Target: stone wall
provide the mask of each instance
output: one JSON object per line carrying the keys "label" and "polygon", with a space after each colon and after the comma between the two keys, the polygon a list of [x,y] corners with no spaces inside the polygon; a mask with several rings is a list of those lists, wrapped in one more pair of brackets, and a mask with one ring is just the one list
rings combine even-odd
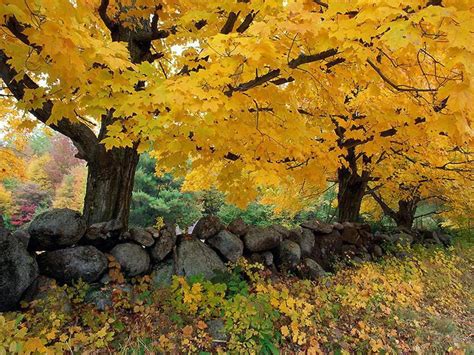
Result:
{"label": "stone wall", "polygon": [[211,279],[218,270],[224,271],[226,262],[235,262],[241,257],[261,263],[274,272],[291,272],[301,277],[314,280],[333,270],[335,262],[351,264],[373,260],[383,256],[385,243],[399,243],[408,245],[418,240],[430,243],[449,245],[449,238],[440,233],[410,234],[401,232],[390,235],[371,233],[369,225],[354,223],[338,223],[328,224],[315,220],[309,221],[294,229],[288,229],[279,225],[264,227],[247,226],[242,220],[236,220],[226,226],[215,216],[204,217],[195,225],[192,234],[177,235],[175,225],[164,225],[160,230],[153,228],[133,228],[123,233],[122,227],[113,221],[96,224],[88,227],[80,213],[67,209],[53,209],[36,217],[27,228],[19,229],[11,234],[0,225],[0,311],[13,310],[24,296],[34,297],[35,288],[47,278],[55,279],[59,284],[70,284],[80,279],[90,283],[107,283],[109,262],[112,255],[119,264],[126,278],[149,274],[156,285],[165,285],[170,283],[173,274],[186,276],[201,275]]}

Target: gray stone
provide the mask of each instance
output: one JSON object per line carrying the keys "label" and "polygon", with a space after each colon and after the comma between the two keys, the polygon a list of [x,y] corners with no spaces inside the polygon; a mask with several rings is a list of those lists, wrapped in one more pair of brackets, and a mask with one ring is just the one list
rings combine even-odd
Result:
{"label": "gray stone", "polygon": [[177,249],[177,273],[186,277],[197,275],[201,275],[210,280],[214,276],[216,271],[225,271],[226,267],[215,251],[198,239],[193,238],[191,239],[182,240]]}
{"label": "gray stone", "polygon": [[378,245],[374,245],[373,248],[373,253],[374,257],[381,257],[383,256],[383,252],[382,248]]}
{"label": "gray stone", "polygon": [[213,215],[209,215],[201,218],[194,227],[192,235],[198,239],[205,240],[215,235],[225,228],[224,226],[218,217]]}
{"label": "gray stone", "polygon": [[315,246],[311,255],[312,260],[313,259],[320,265],[327,270],[330,270],[335,257],[342,253],[342,241],[340,233],[336,230],[333,230],[333,232],[329,234],[316,236],[315,241]]}
{"label": "gray stone", "polygon": [[240,238],[226,230],[223,230],[216,235],[208,239],[207,243],[227,259],[228,261],[235,262],[243,255],[243,251],[244,247],[242,240]]}
{"label": "gray stone", "polygon": [[150,250],[150,254],[154,262],[159,262],[165,259],[171,252],[176,244],[177,238],[174,226],[169,225],[165,225],[164,227],[160,229],[158,238],[157,238],[154,246]]}
{"label": "gray stone", "polygon": [[268,251],[261,253],[255,253],[251,254],[250,259],[251,262],[255,263],[259,263],[263,265],[268,267],[273,265],[274,263],[274,257],[272,252]]}
{"label": "gray stone", "polygon": [[301,256],[304,257],[311,255],[313,249],[315,244],[315,237],[312,231],[306,228],[302,228],[300,229],[294,229],[290,231],[289,239],[295,242],[300,246],[301,252]]}
{"label": "gray stone", "polygon": [[377,232],[374,233],[374,240],[380,242],[395,243],[397,239],[396,236],[389,235],[384,233],[381,233],[377,231]]}
{"label": "gray stone", "polygon": [[355,228],[355,224],[351,222],[345,221],[343,222],[342,223],[343,227],[346,228]]}
{"label": "gray stone", "polygon": [[277,231],[277,232],[281,234],[282,238],[283,239],[284,239],[288,238],[290,234],[290,230],[287,228],[281,225],[273,225],[269,228],[272,228]]}
{"label": "gray stone", "polygon": [[228,337],[225,327],[224,321],[221,319],[212,319],[214,320],[210,320],[206,323],[208,327],[208,332],[211,336],[213,340],[219,342],[223,342],[227,341]]}
{"label": "gray stone", "polygon": [[413,236],[409,234],[404,232],[399,232],[401,233],[394,234],[392,237],[394,238],[395,242],[396,243],[400,244],[403,247],[410,247],[414,240],[414,238]]}
{"label": "gray stone", "polygon": [[139,244],[146,247],[151,247],[155,242],[155,241],[152,234],[146,230],[142,228],[132,228],[129,230],[130,236],[130,240],[134,241]]}
{"label": "gray stone", "polygon": [[295,242],[288,239],[281,242],[278,249],[278,258],[279,264],[285,267],[294,267],[300,262],[301,256],[301,250],[299,245]]}
{"label": "gray stone", "polygon": [[273,253],[269,251],[266,251],[261,254],[263,258],[264,265],[267,266],[272,266],[274,263],[274,257]]}
{"label": "gray stone", "polygon": [[334,222],[333,225],[334,229],[339,230],[337,231],[342,231],[344,229],[344,225],[338,222]]}
{"label": "gray stone", "polygon": [[139,245],[132,243],[123,243],[115,246],[110,252],[121,266],[121,271],[127,276],[132,277],[140,275],[145,273],[149,270],[150,264],[150,257],[146,250]]}
{"label": "gray stone", "polygon": [[451,236],[440,231],[435,231],[434,234],[436,234],[439,239],[443,244],[446,247],[448,247],[452,245],[452,238]]}
{"label": "gray stone", "polygon": [[240,218],[238,218],[230,223],[227,228],[228,231],[236,235],[241,237],[245,235],[248,231],[249,230],[249,226]]}
{"label": "gray stone", "polygon": [[372,260],[372,259],[371,255],[367,252],[361,252],[357,254],[357,258],[358,257],[364,261],[365,262],[373,261]]}
{"label": "gray stone", "polygon": [[305,258],[302,263],[300,271],[300,276],[307,279],[316,280],[326,276],[326,272],[324,270],[317,262],[310,258]]}
{"label": "gray stone", "polygon": [[341,246],[341,254],[346,257],[348,258],[352,258],[353,257],[357,254],[358,250],[358,248],[354,245],[351,244],[347,245],[347,244]]}
{"label": "gray stone", "polygon": [[273,228],[269,227],[264,228],[258,227],[251,227],[248,232],[243,238],[245,247],[247,249],[251,252],[256,252],[267,251],[276,248],[280,243],[282,239],[282,235],[277,231]]}
{"label": "gray stone", "polygon": [[36,216],[29,226],[28,231],[31,236],[29,246],[30,250],[52,250],[64,248],[75,244],[84,236],[86,229],[86,224],[85,220],[79,212],[64,208],[66,209],[53,209]]}
{"label": "gray stone", "polygon": [[174,274],[174,263],[173,259],[169,259],[160,263],[155,265],[152,272],[150,276],[153,286],[157,288],[170,286],[172,282],[172,278]]}
{"label": "gray stone", "polygon": [[35,259],[29,254],[24,246],[19,239],[12,238],[10,235],[0,236],[0,312],[12,310],[16,307],[21,299],[23,294],[38,276],[38,266]]}
{"label": "gray stone", "polygon": [[333,231],[334,227],[333,225],[326,223],[324,223],[315,219],[313,220],[307,221],[301,224],[301,227],[306,228],[311,230],[317,234],[329,234]]}
{"label": "gray stone", "polygon": [[363,240],[359,233],[358,229],[354,227],[346,226],[342,232],[342,241],[353,245],[360,246],[363,244]]}
{"label": "gray stone", "polygon": [[148,227],[144,229],[151,234],[154,239],[158,239],[160,235],[160,230],[156,228],[152,227]]}
{"label": "gray stone", "polygon": [[11,237],[14,238],[18,239],[23,245],[26,248],[28,248],[30,237],[29,233],[28,233],[27,229],[23,228],[20,228],[12,233]]}
{"label": "gray stone", "polygon": [[99,280],[107,269],[108,265],[108,261],[105,255],[96,248],[92,246],[78,246],[70,248],[51,251],[40,254],[37,258],[41,274],[51,277],[62,283],[66,283],[70,284],[80,279],[86,282],[91,283]]}
{"label": "gray stone", "polygon": [[98,311],[104,311],[109,308],[113,306],[112,295],[112,291],[108,288],[101,288],[93,287],[85,294],[84,300],[86,303],[93,304]]}
{"label": "gray stone", "polygon": [[114,223],[108,222],[99,222],[101,223],[96,223],[89,226],[86,231],[83,238],[80,240],[81,244],[90,245],[94,246],[100,250],[107,251],[114,247],[118,243],[119,231],[121,229],[113,229],[116,227]]}
{"label": "gray stone", "polygon": [[42,312],[46,310],[50,313],[51,311],[67,314],[72,314],[72,305],[67,293],[64,289],[59,287],[54,279],[41,275],[40,275],[27,290],[24,295],[22,301],[29,303],[30,308],[35,310],[35,312]]}

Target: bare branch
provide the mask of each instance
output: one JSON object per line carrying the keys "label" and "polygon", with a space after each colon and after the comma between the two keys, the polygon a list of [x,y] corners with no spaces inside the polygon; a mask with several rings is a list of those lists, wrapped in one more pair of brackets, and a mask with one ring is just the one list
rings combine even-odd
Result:
{"label": "bare branch", "polygon": [[369,59],[367,59],[367,63],[371,66],[382,79],[393,88],[398,91],[403,92],[433,92],[437,91],[436,89],[426,88],[418,88],[401,85],[396,84],[390,79]]}

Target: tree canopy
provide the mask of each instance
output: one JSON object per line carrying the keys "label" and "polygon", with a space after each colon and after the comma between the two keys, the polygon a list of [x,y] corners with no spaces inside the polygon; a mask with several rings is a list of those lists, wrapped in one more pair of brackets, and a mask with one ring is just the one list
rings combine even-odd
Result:
{"label": "tree canopy", "polygon": [[[472,145],[473,59],[474,27],[470,0],[341,1],[287,0],[211,1],[101,0],[36,0],[31,2],[4,0],[0,6],[1,43],[0,48],[0,75],[5,83],[3,100],[15,99],[16,108],[31,113],[22,118],[31,124],[33,117],[72,139],[79,151],[78,156],[88,161],[91,168],[99,157],[99,145],[114,150],[150,151],[157,160],[158,167],[186,178],[184,188],[196,189],[214,186],[227,193],[232,202],[242,205],[254,199],[262,185],[275,203],[297,206],[307,196],[324,191],[328,180],[339,179],[339,193],[357,183],[363,196],[368,185],[389,183],[400,164],[408,164],[415,175],[436,179],[446,173],[453,179],[472,183],[470,149]],[[114,162],[136,164],[138,159],[116,154]],[[96,200],[86,203],[86,209],[97,210]],[[124,179],[133,180],[133,175],[120,172]]]}

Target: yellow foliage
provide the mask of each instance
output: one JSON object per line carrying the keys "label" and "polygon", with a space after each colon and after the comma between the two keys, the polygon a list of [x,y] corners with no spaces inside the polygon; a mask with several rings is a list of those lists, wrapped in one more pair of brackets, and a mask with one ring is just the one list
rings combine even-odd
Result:
{"label": "yellow foliage", "polygon": [[47,153],[43,155],[38,157],[33,157],[28,163],[27,170],[27,174],[28,180],[33,182],[39,185],[41,189],[45,191],[49,191],[53,189],[52,183],[44,169],[45,165],[50,162],[51,158]]}
{"label": "yellow foliage", "polygon": [[7,215],[11,216],[13,214],[14,210],[14,206],[12,202],[12,195],[10,191],[6,190],[4,186],[0,182],[0,215]]}
{"label": "yellow foliage", "polygon": [[53,207],[58,208],[68,208],[79,211],[82,211],[86,189],[86,184],[87,172],[85,166],[77,166],[73,168],[69,174],[64,176],[61,184],[57,187],[55,197],[53,201]]}
{"label": "yellow foliage", "polygon": [[25,168],[23,160],[18,157],[13,150],[5,147],[0,146],[0,181],[6,178],[17,178],[21,179],[25,177]]}
{"label": "yellow foliage", "polygon": [[[160,167],[186,177],[185,188],[198,189],[212,185],[227,193],[230,201],[242,207],[255,198],[263,186],[269,190],[269,200],[283,208],[304,206],[307,197],[321,192],[340,167],[350,165],[345,157],[351,149],[361,159],[350,167],[369,171],[377,181],[390,184],[401,158],[413,163],[419,176],[439,176],[454,169],[460,160],[451,161],[453,150],[469,152],[472,148],[472,103],[474,99],[473,32],[472,10],[469,0],[449,1],[440,6],[421,0],[399,2],[362,0],[324,3],[304,0],[235,2],[178,0],[156,5],[156,1],[112,0],[105,9],[88,0],[36,0],[34,10],[22,0],[4,0],[0,6],[1,58],[11,75],[21,78],[26,73],[41,86],[29,85],[12,112],[11,90],[2,90],[2,121],[23,121],[15,126],[18,133],[32,127],[31,114],[80,141],[84,132],[94,133],[101,125],[106,134],[102,141],[106,147],[136,147],[141,152],[152,149]],[[82,127],[81,134],[57,124],[64,119]],[[51,111],[43,118],[39,113],[44,104]],[[114,118],[102,120],[112,111]]]}

